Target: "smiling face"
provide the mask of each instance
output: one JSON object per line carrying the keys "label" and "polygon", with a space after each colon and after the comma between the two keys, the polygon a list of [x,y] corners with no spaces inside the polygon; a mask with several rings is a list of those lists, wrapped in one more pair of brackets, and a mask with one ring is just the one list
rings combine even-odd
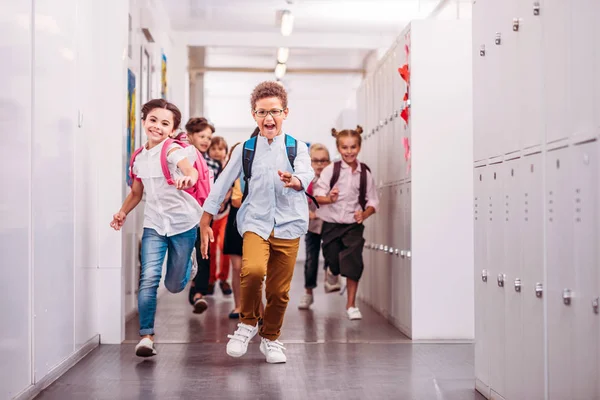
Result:
{"label": "smiling face", "polygon": [[175,131],[174,120],[174,115],[172,111],[162,108],[153,108],[144,119],[143,124],[148,140],[149,148],[153,147],[160,143]]}
{"label": "smiling face", "polygon": [[344,162],[351,166],[354,166],[357,160],[357,156],[360,151],[360,146],[359,141],[357,137],[348,136],[338,137],[338,150]]}
{"label": "smiling face", "polygon": [[270,141],[275,137],[281,134],[283,122],[287,117],[289,110],[283,106],[281,100],[277,97],[266,97],[256,101],[252,114],[262,135]]}
{"label": "smiling face", "polygon": [[203,130],[198,132],[192,133],[188,132],[188,142],[193,145],[203,154],[207,152],[210,146],[212,138],[213,133],[211,128],[209,126]]}

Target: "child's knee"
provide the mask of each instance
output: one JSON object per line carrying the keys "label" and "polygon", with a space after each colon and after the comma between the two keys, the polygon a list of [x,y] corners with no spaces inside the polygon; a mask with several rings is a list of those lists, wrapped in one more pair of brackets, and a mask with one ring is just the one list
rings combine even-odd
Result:
{"label": "child's knee", "polygon": [[174,294],[183,291],[187,284],[187,281],[178,283],[177,282],[173,282],[165,281],[165,286],[169,292]]}

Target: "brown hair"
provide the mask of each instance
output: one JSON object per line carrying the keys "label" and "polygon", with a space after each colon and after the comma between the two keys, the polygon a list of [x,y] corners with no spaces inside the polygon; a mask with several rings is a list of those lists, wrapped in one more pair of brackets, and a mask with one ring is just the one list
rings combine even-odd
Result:
{"label": "brown hair", "polygon": [[277,97],[281,102],[283,108],[287,110],[287,93],[283,86],[277,82],[269,81],[265,81],[256,86],[253,91],[251,95],[251,109],[254,110],[257,102],[262,99],[272,97]]}
{"label": "brown hair", "polygon": [[216,136],[212,138],[211,143],[208,149],[209,150],[214,147],[223,147],[225,148],[225,152],[228,153],[228,147],[227,143],[223,137],[219,136]]}
{"label": "brown hair", "polygon": [[194,118],[190,118],[185,126],[187,133],[191,134],[203,131],[207,128],[210,128],[213,134],[216,131],[213,125],[209,123],[208,119],[201,117],[196,117]]}
{"label": "brown hair", "polygon": [[358,124],[355,130],[351,130],[347,129],[346,130],[338,131],[337,132],[335,128],[332,128],[332,136],[336,138],[336,145],[339,146],[339,139],[343,137],[353,137],[357,138],[359,147],[361,147],[362,141],[362,137],[361,135],[363,131],[362,127]]}
{"label": "brown hair", "polygon": [[309,155],[313,156],[312,155],[312,153],[315,151],[326,151],[329,159],[330,157],[329,151],[328,149],[325,145],[318,143],[313,143],[309,148]]}
{"label": "brown hair", "polygon": [[181,113],[179,109],[174,104],[167,101],[163,99],[154,99],[149,101],[142,106],[141,112],[141,116],[142,120],[145,120],[150,112],[156,108],[160,108],[168,110],[172,112],[173,116],[173,131],[179,128],[181,121]]}

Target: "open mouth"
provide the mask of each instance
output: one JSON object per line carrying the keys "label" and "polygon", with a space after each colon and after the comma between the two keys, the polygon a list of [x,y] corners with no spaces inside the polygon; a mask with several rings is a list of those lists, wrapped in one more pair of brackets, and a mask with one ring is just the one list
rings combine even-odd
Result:
{"label": "open mouth", "polygon": [[275,130],[276,129],[276,125],[275,124],[267,123],[268,124],[264,124],[264,128],[269,132],[271,132]]}

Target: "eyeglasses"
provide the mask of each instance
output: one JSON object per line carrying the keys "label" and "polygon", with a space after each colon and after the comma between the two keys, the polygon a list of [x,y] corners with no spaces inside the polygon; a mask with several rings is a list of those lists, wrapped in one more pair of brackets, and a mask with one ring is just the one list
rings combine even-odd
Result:
{"label": "eyeglasses", "polygon": [[255,110],[254,112],[256,116],[260,118],[264,118],[269,114],[273,117],[278,117],[282,115],[284,111],[283,109],[275,109],[270,111],[266,110]]}
{"label": "eyeglasses", "polygon": [[331,160],[328,159],[311,159],[311,162],[316,164],[320,164],[327,163]]}

